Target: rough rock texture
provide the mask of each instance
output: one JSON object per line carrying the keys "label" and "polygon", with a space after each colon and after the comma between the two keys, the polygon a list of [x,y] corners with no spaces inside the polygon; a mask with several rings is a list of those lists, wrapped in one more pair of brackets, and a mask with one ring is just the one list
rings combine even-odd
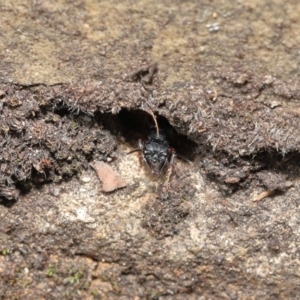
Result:
{"label": "rough rock texture", "polygon": [[[0,58],[0,232],[0,298],[7,299],[79,299],[247,299],[293,299],[299,295],[300,255],[299,248],[300,126],[299,50],[300,40],[299,5],[294,1],[213,1],[95,1],[50,1],[10,0],[0,4],[1,29]],[[126,155],[148,131],[151,118],[145,111],[150,109],[157,113],[160,126],[168,129],[171,144],[179,154],[192,160],[192,165],[178,159],[169,187],[164,176],[155,181],[140,164],[136,154]],[[96,160],[109,162],[127,183],[127,187],[107,195],[100,192],[100,183],[88,164]],[[253,201],[268,190],[271,196],[257,202]]]}

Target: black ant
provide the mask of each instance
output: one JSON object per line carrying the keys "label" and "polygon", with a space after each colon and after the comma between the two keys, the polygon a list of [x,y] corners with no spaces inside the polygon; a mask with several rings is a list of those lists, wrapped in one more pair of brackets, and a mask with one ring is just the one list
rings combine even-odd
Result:
{"label": "black ant", "polygon": [[160,131],[158,125],[156,118],[154,114],[151,110],[146,110],[152,117],[154,121],[156,130],[152,130],[149,134],[147,139],[139,139],[139,148],[131,151],[128,154],[139,151],[141,152],[143,160],[148,167],[151,173],[155,177],[159,177],[162,172],[166,167],[171,168],[171,171],[168,177],[168,181],[169,180],[173,172],[176,157],[179,157],[190,163],[191,162],[177,154],[174,148],[170,147],[165,134]]}

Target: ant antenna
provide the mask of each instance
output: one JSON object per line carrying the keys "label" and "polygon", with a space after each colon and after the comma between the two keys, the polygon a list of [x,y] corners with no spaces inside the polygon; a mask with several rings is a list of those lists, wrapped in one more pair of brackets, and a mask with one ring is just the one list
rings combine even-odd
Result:
{"label": "ant antenna", "polygon": [[151,115],[154,121],[157,134],[157,137],[159,137],[159,130],[157,120],[153,112],[151,111],[153,110],[149,110],[149,112]]}
{"label": "ant antenna", "polygon": [[159,129],[156,117],[153,112],[150,108],[144,108],[142,104],[142,108],[151,115],[154,121],[157,135],[158,138],[159,136]]}

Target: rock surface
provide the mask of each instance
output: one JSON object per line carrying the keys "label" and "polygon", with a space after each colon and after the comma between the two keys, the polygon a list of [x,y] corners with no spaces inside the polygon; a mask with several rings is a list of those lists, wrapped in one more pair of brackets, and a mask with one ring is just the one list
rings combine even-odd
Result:
{"label": "rock surface", "polygon": [[[1,30],[0,59],[0,128],[1,132],[0,173],[0,299],[7,299],[124,299],[271,299],[296,299],[299,294],[300,255],[299,248],[300,126],[299,50],[300,40],[299,4],[292,1],[254,1],[250,3],[215,1],[121,1],[38,1],[11,0],[0,4]],[[146,108],[158,113],[160,123],[171,129],[175,150],[193,160],[192,166],[178,158],[169,188],[163,176],[155,181],[139,163],[137,155],[126,155],[144,135],[148,118]],[[109,194],[99,193],[100,183],[88,164],[97,160],[108,161],[126,182],[128,187]],[[267,189],[275,191],[258,202],[252,202]]]}

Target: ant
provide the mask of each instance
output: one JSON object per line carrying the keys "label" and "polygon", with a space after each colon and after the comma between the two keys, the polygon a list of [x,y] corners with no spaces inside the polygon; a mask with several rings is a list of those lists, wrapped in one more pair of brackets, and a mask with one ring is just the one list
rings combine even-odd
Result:
{"label": "ant", "polygon": [[150,109],[146,111],[153,117],[156,130],[152,130],[149,135],[147,139],[140,139],[138,143],[140,148],[130,151],[128,154],[135,152],[141,152],[143,160],[148,167],[151,173],[155,177],[159,177],[164,169],[168,167],[172,168],[168,177],[168,182],[174,170],[175,160],[177,156],[181,158],[190,163],[191,162],[177,154],[174,148],[170,147],[166,137],[159,129],[158,125],[157,120],[153,112]]}

